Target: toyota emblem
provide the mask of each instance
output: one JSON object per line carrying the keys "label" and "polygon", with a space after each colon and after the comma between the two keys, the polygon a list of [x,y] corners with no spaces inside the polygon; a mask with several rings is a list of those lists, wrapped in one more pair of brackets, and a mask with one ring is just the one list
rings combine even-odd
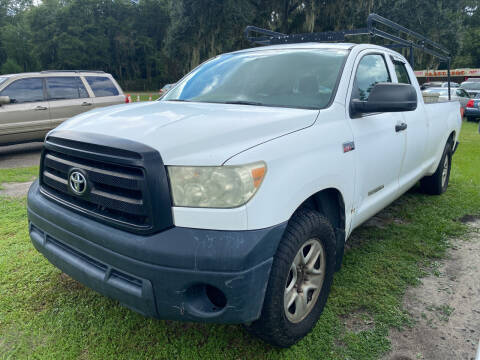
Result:
{"label": "toyota emblem", "polygon": [[70,173],[69,180],[69,185],[72,191],[77,195],[81,195],[86,192],[87,187],[87,183],[85,175],[84,175],[79,171],[75,171],[75,170]]}

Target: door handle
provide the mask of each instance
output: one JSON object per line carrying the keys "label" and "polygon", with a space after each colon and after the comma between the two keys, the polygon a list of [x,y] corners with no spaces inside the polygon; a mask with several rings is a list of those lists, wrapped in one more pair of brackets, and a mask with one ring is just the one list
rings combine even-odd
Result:
{"label": "door handle", "polygon": [[42,106],[38,106],[34,108],[35,111],[46,110],[49,108]]}
{"label": "door handle", "polygon": [[92,104],[93,103],[84,102],[80,105],[83,106],[91,106]]}
{"label": "door handle", "polygon": [[403,131],[407,129],[407,124],[405,123],[400,123],[402,124],[397,124],[395,127],[395,131],[398,132]]}

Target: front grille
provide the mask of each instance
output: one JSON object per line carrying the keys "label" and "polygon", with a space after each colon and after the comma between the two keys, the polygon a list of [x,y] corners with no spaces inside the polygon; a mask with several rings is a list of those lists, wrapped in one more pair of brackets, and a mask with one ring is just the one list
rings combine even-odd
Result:
{"label": "front grille", "polygon": [[[158,205],[165,210],[170,207],[169,194],[162,194],[159,199],[151,198],[166,189],[161,186],[162,182],[157,179],[150,181],[147,177],[147,159],[153,160],[157,159],[160,163],[153,162],[152,166],[163,168],[163,164],[157,152],[152,149],[154,156],[148,156],[148,151],[142,154],[129,150],[82,142],[75,140],[56,137],[49,137],[46,141],[42,157],[40,182],[42,193],[63,205],[98,219],[129,230],[141,232],[159,230],[166,227],[170,224],[169,219],[158,219]],[[76,170],[84,174],[87,184],[87,189],[83,195],[76,194],[71,188],[69,182],[70,173]],[[152,176],[164,176],[163,183],[168,184],[165,171],[158,173],[154,168]],[[165,204],[157,204],[157,200],[163,199]],[[166,213],[160,210],[160,215]]]}

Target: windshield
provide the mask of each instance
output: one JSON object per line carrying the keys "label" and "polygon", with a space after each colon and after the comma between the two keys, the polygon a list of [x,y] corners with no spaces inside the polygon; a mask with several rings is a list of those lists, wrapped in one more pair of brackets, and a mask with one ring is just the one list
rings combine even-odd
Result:
{"label": "windshield", "polygon": [[222,55],[207,62],[195,69],[164,97],[162,101],[184,101],[245,104],[250,105],[287,107],[318,109],[326,107],[330,102],[342,67],[348,51],[344,50],[316,49],[290,49],[286,50],[268,50]]}
{"label": "windshield", "polygon": [[7,80],[9,78],[5,77],[0,77],[0,84],[1,84]]}
{"label": "windshield", "polygon": [[463,83],[461,86],[461,88],[469,90],[480,90],[480,82],[470,82],[468,83]]}

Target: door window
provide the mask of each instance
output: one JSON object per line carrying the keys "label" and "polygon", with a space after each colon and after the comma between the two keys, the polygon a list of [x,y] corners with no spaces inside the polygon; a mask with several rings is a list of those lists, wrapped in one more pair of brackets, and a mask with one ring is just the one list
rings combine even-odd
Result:
{"label": "door window", "polygon": [[88,94],[86,89],[79,77],[50,77],[46,79],[46,84],[47,92],[49,100],[57,100],[70,99],[87,98]]}
{"label": "door window", "polygon": [[96,97],[116,96],[119,95],[119,91],[113,83],[108,77],[102,76],[87,76],[85,78],[90,86]]}
{"label": "door window", "polygon": [[398,83],[408,84],[412,84],[411,83],[405,64],[403,62],[396,60],[392,60],[393,62],[398,81]]}
{"label": "door window", "polygon": [[362,101],[368,100],[369,95],[375,84],[383,82],[392,82],[383,56],[379,54],[371,54],[365,56],[361,59],[357,69],[352,95],[352,99],[358,99]]}
{"label": "door window", "polygon": [[456,95],[460,97],[469,97],[468,93],[467,93],[462,89],[457,89],[456,91]]}
{"label": "door window", "polygon": [[22,103],[44,101],[43,86],[43,80],[40,78],[27,78],[25,79],[21,79],[14,82],[4,89],[0,94],[0,96],[9,96],[12,103]]}

